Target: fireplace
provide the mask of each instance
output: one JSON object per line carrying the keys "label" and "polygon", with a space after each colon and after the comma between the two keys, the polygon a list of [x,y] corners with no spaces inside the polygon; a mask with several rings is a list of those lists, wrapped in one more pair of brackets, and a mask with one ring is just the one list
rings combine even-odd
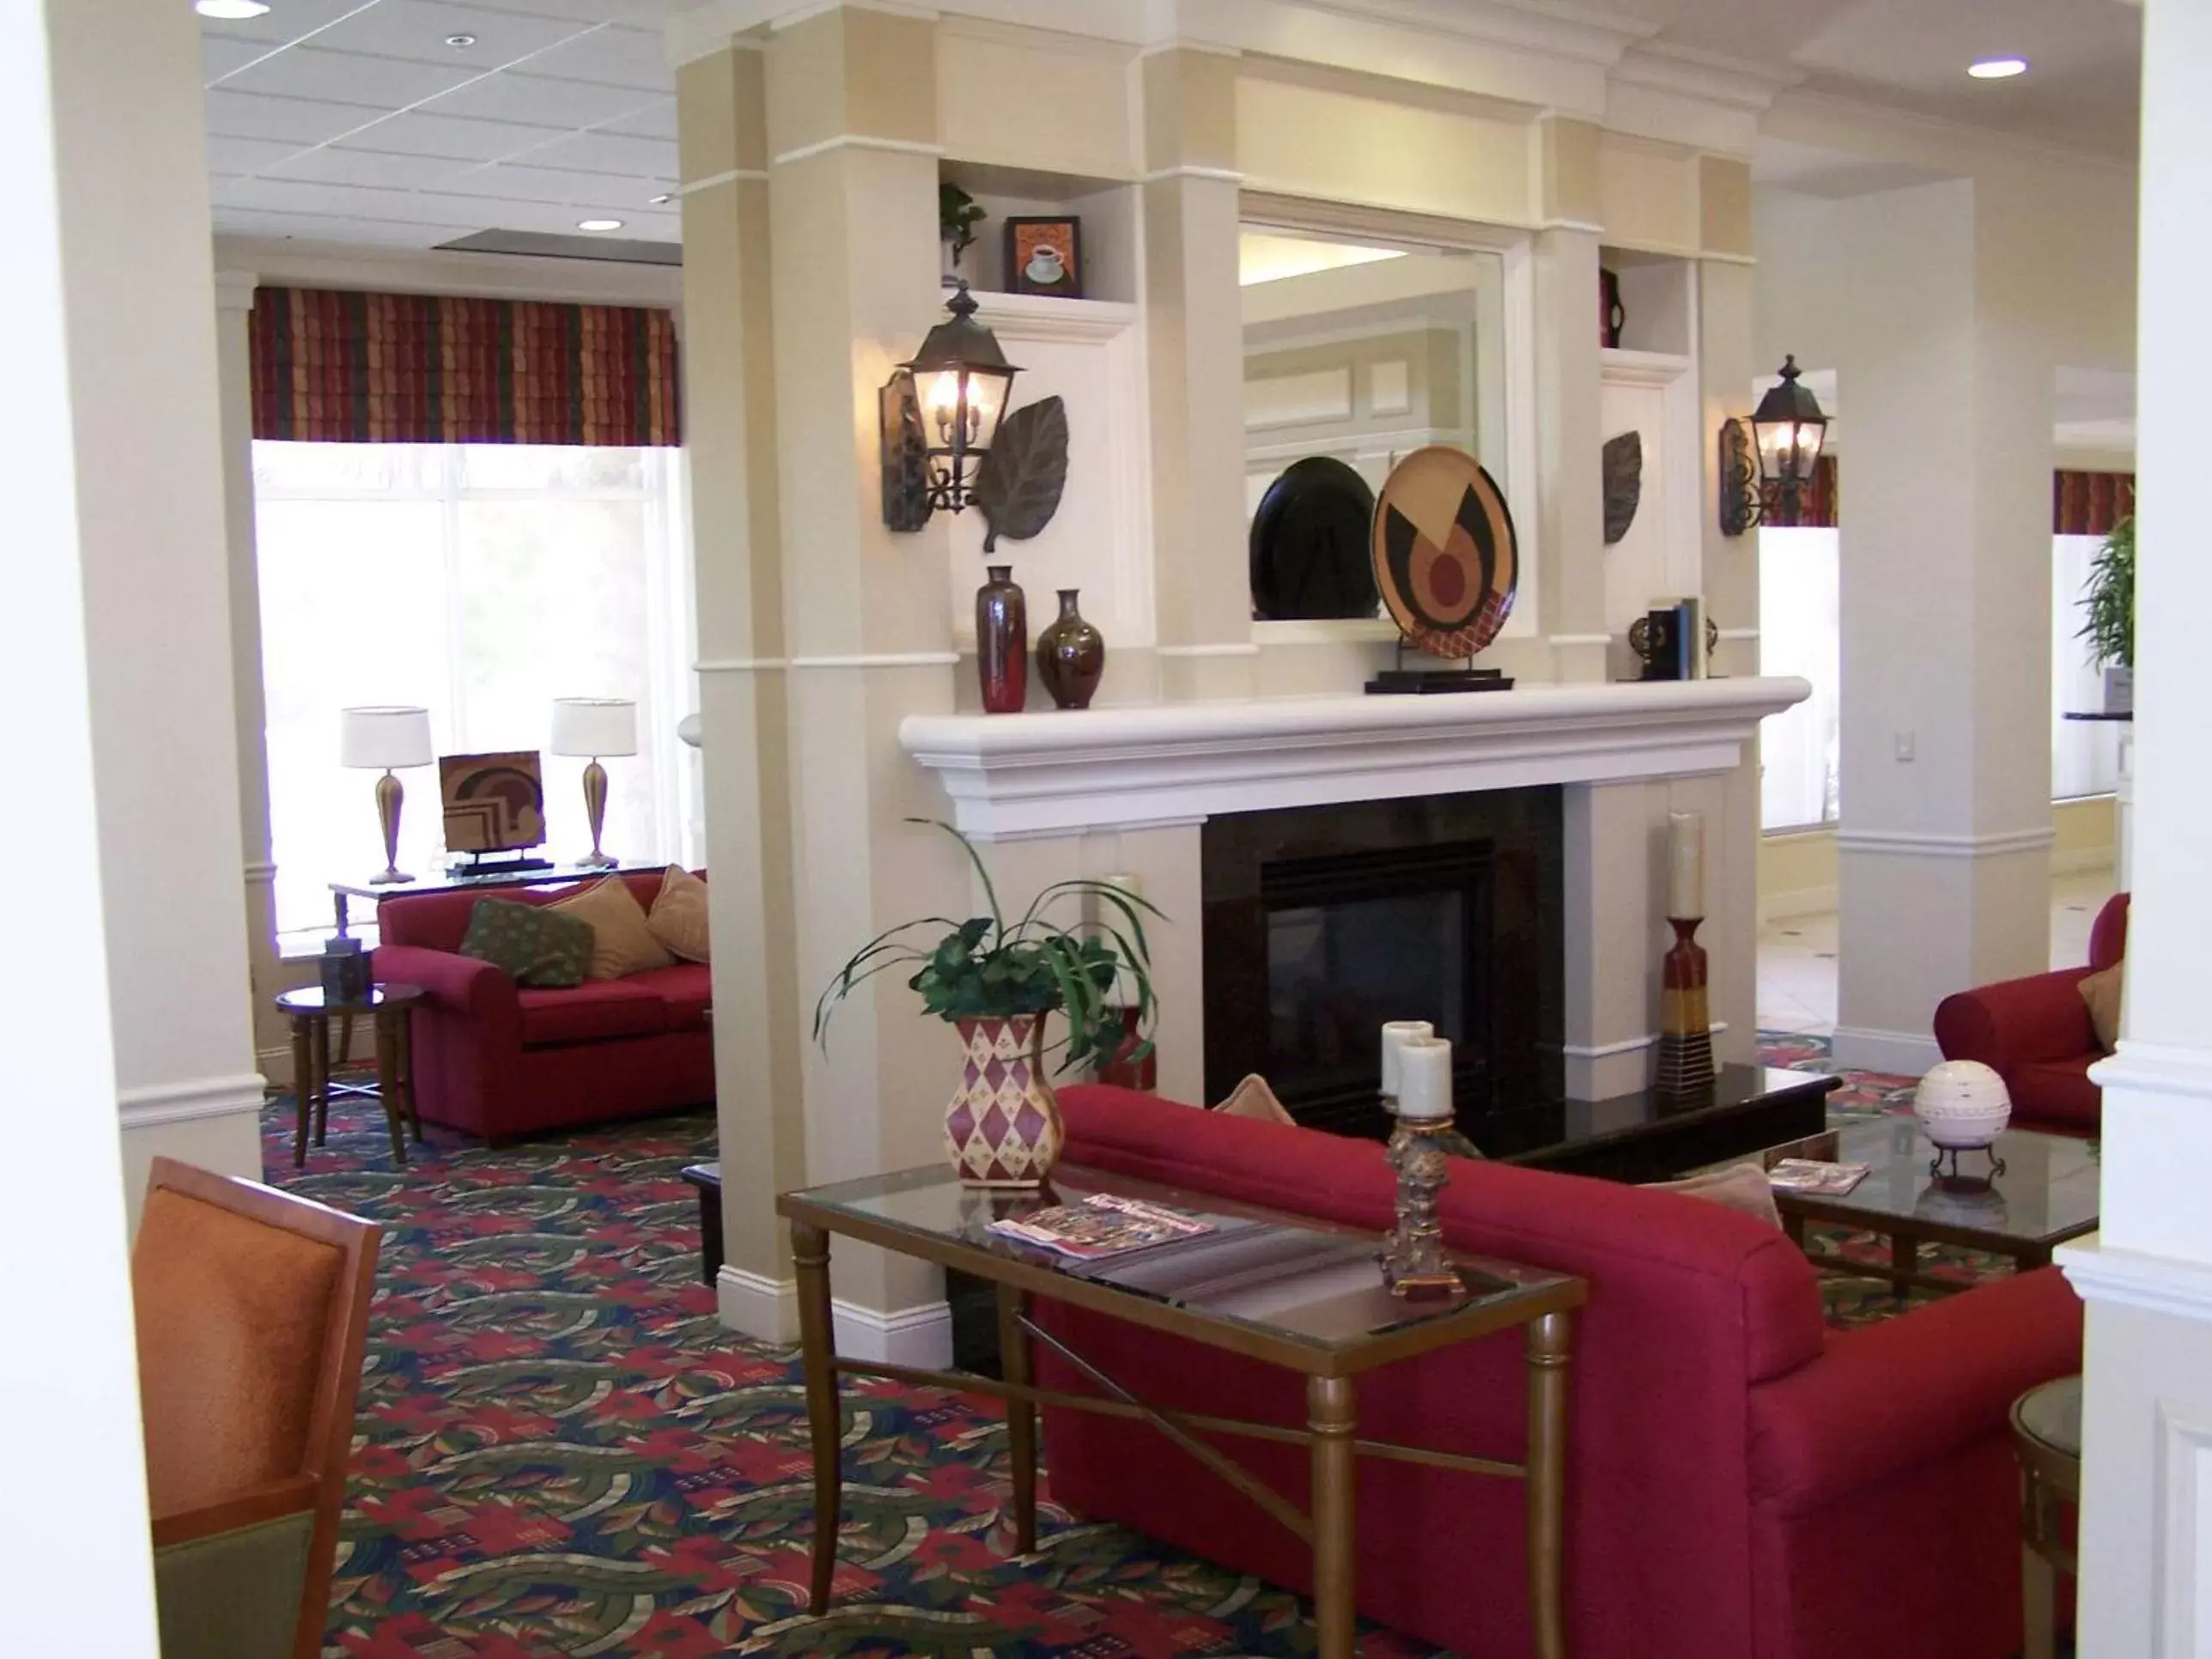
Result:
{"label": "fireplace", "polygon": [[1558,1091],[1563,985],[1560,791],[1545,787],[1213,817],[1201,830],[1207,1097],[1220,1100],[1249,1073],[1261,1073],[1299,1122],[1341,1133],[1382,1138],[1389,1123],[1378,1103],[1378,1026],[1388,1018],[1427,1018],[1454,1043],[1455,1097],[1469,1129],[1490,1115]]}

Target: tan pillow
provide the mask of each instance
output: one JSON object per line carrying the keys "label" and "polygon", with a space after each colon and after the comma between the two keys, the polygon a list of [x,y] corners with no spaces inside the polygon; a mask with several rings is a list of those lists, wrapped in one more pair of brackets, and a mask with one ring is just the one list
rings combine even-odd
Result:
{"label": "tan pillow", "polygon": [[652,936],[677,957],[700,964],[710,962],[708,883],[678,865],[670,866],[647,920]]}
{"label": "tan pillow", "polygon": [[646,913],[621,877],[612,877],[549,907],[592,926],[594,940],[586,977],[591,980],[607,980],[672,965],[674,959],[648,929]]}
{"label": "tan pillow", "polygon": [[2108,1054],[2116,1051],[2118,1039],[2124,988],[2124,960],[2107,969],[2087,975],[2076,987],[2086,1002],[2100,1044]]}
{"label": "tan pillow", "polygon": [[1783,1225],[1765,1170],[1758,1164],[1746,1163],[1669,1182],[1645,1183],[1650,1189],[1672,1192],[1708,1201],[1753,1216],[1779,1231]]}
{"label": "tan pillow", "polygon": [[1263,1078],[1253,1073],[1244,1078],[1228,1097],[1213,1109],[1217,1112],[1296,1127],[1294,1118],[1281,1103]]}

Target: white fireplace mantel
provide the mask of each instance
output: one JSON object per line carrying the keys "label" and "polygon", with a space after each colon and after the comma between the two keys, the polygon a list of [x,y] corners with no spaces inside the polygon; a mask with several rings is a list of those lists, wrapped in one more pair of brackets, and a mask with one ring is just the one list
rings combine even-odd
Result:
{"label": "white fireplace mantel", "polygon": [[1191,702],[1008,715],[911,715],[901,724],[901,744],[917,763],[939,775],[961,831],[980,841],[1009,840],[1198,822],[1213,815],[1314,805],[1548,785],[1717,774],[1734,769],[1762,719],[1808,698],[1810,684],[1797,678],[1742,678],[1671,683],[1539,685],[1501,692],[1422,697],[1352,696],[1228,702]]}

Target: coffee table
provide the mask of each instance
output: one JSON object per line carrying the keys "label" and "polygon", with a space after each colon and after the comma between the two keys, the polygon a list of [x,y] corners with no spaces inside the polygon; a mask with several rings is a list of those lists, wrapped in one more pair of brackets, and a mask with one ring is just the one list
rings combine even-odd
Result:
{"label": "coffee table", "polygon": [[[2100,1165],[2088,1141],[2017,1128],[2001,1133],[1993,1149],[2005,1169],[1991,1180],[1937,1178],[1929,1172],[1936,1151],[1912,1119],[1893,1116],[1836,1126],[1814,1144],[1774,1148],[1766,1157],[1811,1156],[1870,1165],[1867,1176],[1849,1194],[1820,1196],[1777,1189],[1775,1199],[1790,1236],[1802,1247],[1808,1222],[1821,1222],[1874,1231],[1891,1240],[1887,1269],[1813,1249],[1805,1253],[1815,1267],[1887,1279],[1899,1297],[1912,1288],[1953,1293],[1969,1285],[1923,1273],[1918,1269],[1918,1248],[1924,1241],[1948,1243],[2009,1257],[2020,1271],[2049,1264],[2055,1246],[2094,1231],[2099,1222]],[[1961,1158],[1970,1171],[1987,1164],[1984,1155],[1968,1152]]]}
{"label": "coffee table", "polygon": [[[1066,1203],[1100,1191],[1146,1199],[1222,1224],[1207,1239],[1073,1266],[988,1232],[994,1217],[1038,1206],[1037,1196],[966,1188],[947,1167],[933,1167],[782,1194],[776,1209],[789,1220],[797,1276],[814,1480],[811,1612],[828,1611],[842,1507],[840,1376],[869,1376],[1006,1401],[1018,1553],[1036,1547],[1036,1406],[1044,1404],[1133,1419],[1156,1428],[1312,1546],[1320,1659],[1351,1659],[1354,1650],[1354,1460],[1364,1454],[1525,1483],[1529,1544],[1528,1589],[1540,1659],[1564,1659],[1563,1509],[1570,1322],[1589,1293],[1583,1279],[1504,1261],[1455,1255],[1467,1291],[1436,1303],[1400,1300],[1382,1285],[1373,1234],[1066,1164],[1054,1171],[1054,1199]],[[1004,1379],[840,1358],[834,1351],[828,1246],[832,1233],[922,1259],[993,1283],[998,1301]],[[1517,1463],[1364,1439],[1357,1435],[1355,1380],[1369,1370],[1516,1327],[1524,1331],[1528,1375],[1527,1458]],[[1051,1299],[1285,1368],[1305,1376],[1309,1423],[1304,1428],[1153,1408],[1120,1388],[1030,1316],[1030,1297]],[[1311,1512],[1304,1512],[1210,1442],[1226,1435],[1307,1446],[1312,1465]],[[1081,1393],[1035,1383],[1031,1339],[1044,1343],[1098,1390]]]}

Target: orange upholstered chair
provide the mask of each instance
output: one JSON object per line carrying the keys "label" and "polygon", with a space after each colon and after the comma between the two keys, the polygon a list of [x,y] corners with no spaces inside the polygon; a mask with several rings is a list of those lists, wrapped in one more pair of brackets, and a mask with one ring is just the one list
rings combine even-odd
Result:
{"label": "orange upholstered chair", "polygon": [[162,1649],[166,1659],[311,1659],[321,1650],[380,1235],[374,1224],[265,1188],[157,1158],[131,1264]]}

